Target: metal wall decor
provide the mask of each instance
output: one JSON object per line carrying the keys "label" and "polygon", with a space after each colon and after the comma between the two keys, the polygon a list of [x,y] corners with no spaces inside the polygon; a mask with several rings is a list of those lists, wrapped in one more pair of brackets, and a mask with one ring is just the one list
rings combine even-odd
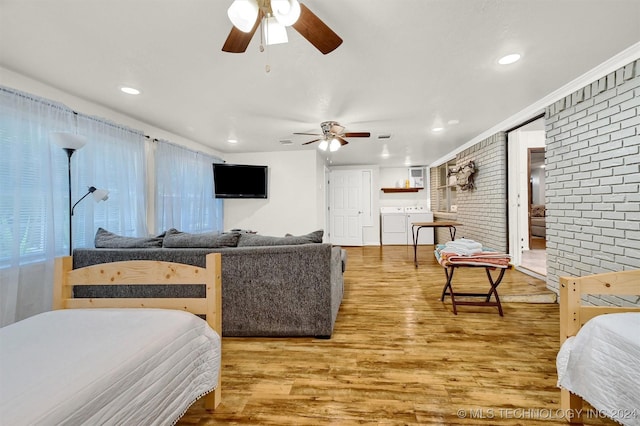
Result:
{"label": "metal wall decor", "polygon": [[447,177],[455,175],[456,180],[456,184],[462,191],[473,189],[475,188],[474,181],[474,176],[477,169],[473,161],[469,161],[469,162],[463,165],[456,168],[453,168],[448,171]]}

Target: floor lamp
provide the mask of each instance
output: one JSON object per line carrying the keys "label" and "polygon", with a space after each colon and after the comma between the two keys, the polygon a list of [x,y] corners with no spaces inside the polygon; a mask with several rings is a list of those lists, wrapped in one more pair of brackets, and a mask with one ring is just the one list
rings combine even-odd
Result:
{"label": "floor lamp", "polygon": [[71,159],[74,152],[83,147],[86,143],[86,138],[83,136],[67,132],[52,132],[51,135],[53,142],[64,150],[68,157],[68,188],[69,220],[69,255],[72,255],[72,222],[73,210],[77,204],[90,194],[93,194],[94,198],[97,202],[108,199],[108,191],[104,190],[99,190],[92,186],[90,186],[87,193],[74,204],[72,206],[71,189]]}

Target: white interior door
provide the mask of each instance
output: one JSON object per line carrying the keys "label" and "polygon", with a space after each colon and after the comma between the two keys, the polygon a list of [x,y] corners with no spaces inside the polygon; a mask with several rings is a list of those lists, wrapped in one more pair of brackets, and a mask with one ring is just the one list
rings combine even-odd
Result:
{"label": "white interior door", "polygon": [[332,170],[330,176],[330,239],[332,244],[348,246],[363,246],[363,241],[362,222],[361,218],[362,212],[362,170]]}

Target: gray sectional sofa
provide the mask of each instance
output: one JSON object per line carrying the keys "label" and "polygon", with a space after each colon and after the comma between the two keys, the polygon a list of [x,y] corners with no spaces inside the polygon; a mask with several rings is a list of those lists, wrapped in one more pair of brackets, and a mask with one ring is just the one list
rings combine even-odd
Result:
{"label": "gray sectional sofa", "polygon": [[[206,253],[221,252],[222,270],[222,333],[224,337],[241,336],[311,336],[321,338],[331,338],[343,294],[345,252],[339,247],[324,243],[285,244],[294,240],[281,240],[279,245],[260,245],[255,236],[245,236],[250,244],[238,243],[238,247],[148,247],[75,249],[73,253],[73,268],[109,262],[132,260],[159,260],[204,266]],[[120,291],[118,296],[169,296],[168,287],[159,286],[139,286]],[[113,290],[107,287],[86,288],[82,294],[76,289],[76,297],[99,297]],[[204,293],[204,286],[194,285],[186,288],[180,296],[189,297]],[[243,235],[237,237],[241,243]],[[274,242],[266,239],[265,243]]]}

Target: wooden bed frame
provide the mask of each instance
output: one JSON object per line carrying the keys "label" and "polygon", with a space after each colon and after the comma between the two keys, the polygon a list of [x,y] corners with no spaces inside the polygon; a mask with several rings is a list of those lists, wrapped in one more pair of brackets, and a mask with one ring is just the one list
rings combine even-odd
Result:
{"label": "wooden bed frame", "polygon": [[[628,271],[605,273],[581,277],[560,277],[560,344],[564,343],[569,336],[575,336],[581,327],[590,319],[598,315],[621,312],[640,312],[640,307],[588,306],[583,306],[581,300],[583,295],[640,295],[640,270]],[[582,424],[582,409],[583,399],[571,393],[565,389],[561,389],[561,408],[568,422],[575,424]]]}
{"label": "wooden bed frame", "polygon": [[[157,308],[182,310],[201,315],[206,315],[206,321],[212,329],[222,337],[221,285],[221,253],[211,253],[206,256],[206,268],[183,264],[160,261],[139,260],[107,263],[90,266],[74,270],[71,256],[55,258],[54,277],[53,309],[86,308]],[[73,298],[73,287],[85,285],[159,285],[173,285],[204,284],[206,288],[206,298]],[[221,373],[215,390],[204,396],[205,408],[211,410],[215,409],[221,401]]]}

